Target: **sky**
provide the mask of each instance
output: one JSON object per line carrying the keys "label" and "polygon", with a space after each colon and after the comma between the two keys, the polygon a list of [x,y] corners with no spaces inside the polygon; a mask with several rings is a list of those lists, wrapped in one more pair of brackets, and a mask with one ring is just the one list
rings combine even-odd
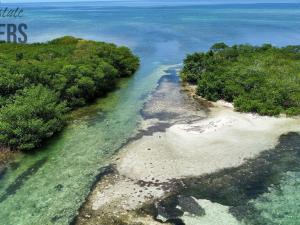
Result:
{"label": "sky", "polygon": [[[209,2],[214,3],[300,3],[300,0],[214,0],[210,1],[204,0],[197,0],[194,2],[201,3],[201,2],[205,3]],[[34,2],[83,2],[100,1],[98,2],[105,1],[110,1],[108,0],[0,0],[0,2],[5,3],[15,3]],[[127,1],[125,0],[113,0],[114,2],[117,1]],[[167,0],[167,2],[172,2],[169,0]],[[161,0],[162,3],[165,0]],[[177,0],[176,0],[176,2],[181,2]],[[144,0],[140,0],[141,1],[146,1]],[[136,1],[140,1],[138,0],[136,0]],[[150,1],[152,0],[147,0]],[[186,0],[181,0],[184,1]]]}

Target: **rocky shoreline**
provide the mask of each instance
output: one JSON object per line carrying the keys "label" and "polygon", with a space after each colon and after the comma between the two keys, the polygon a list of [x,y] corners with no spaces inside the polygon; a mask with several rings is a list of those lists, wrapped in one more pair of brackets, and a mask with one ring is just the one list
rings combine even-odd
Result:
{"label": "rocky shoreline", "polygon": [[[225,193],[237,194],[230,191],[232,187],[238,186],[242,187],[267,174],[260,174],[272,161],[272,154],[278,155],[278,151],[268,150],[277,148],[280,143],[278,139],[283,134],[295,131],[299,133],[299,118],[282,118],[262,117],[252,114],[242,114],[234,111],[232,105],[222,102],[215,103],[209,102],[195,95],[193,87],[186,86],[182,88],[176,75],[177,69],[173,68],[167,71],[165,76],[161,79],[157,88],[150,100],[146,103],[143,111],[144,121],[141,127],[141,136],[126,145],[113,160],[113,172],[103,177],[95,186],[76,220],[75,224],[127,224],[159,224],[163,222],[169,224],[195,224],[194,219],[190,215],[198,216],[206,224],[217,224],[211,217],[209,211],[213,209],[215,213],[221,213],[219,218],[228,224],[239,224],[237,219],[232,215],[239,210],[222,205],[222,200],[218,204],[202,198],[214,200],[213,196],[217,194],[225,195],[221,188],[225,185]],[[205,190],[212,190],[213,195],[205,192]],[[256,170],[260,164],[263,170]],[[236,180],[243,180],[243,176],[245,181],[240,183]]]}

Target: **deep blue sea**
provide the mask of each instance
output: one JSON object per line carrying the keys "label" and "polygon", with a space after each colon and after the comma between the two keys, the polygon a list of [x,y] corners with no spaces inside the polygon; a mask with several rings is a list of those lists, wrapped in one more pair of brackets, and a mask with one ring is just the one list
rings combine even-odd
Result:
{"label": "deep blue sea", "polygon": [[[207,49],[216,42],[225,42],[230,45],[243,43],[256,44],[270,43],[277,46],[300,44],[300,4],[212,4],[208,1],[204,4],[200,4],[196,1],[166,1],[162,2],[114,1],[113,2],[81,3],[49,3],[9,4],[9,8],[17,6],[24,8],[24,18],[8,21],[14,23],[27,22],[29,42],[42,42],[66,35],[71,35],[87,39],[110,42],[128,46],[141,57],[141,68],[134,77],[121,83],[119,89],[107,97],[84,109],[75,112],[77,119],[68,126],[63,133],[56,137],[37,153],[29,155],[20,154],[0,178],[0,225],[32,225],[69,224],[72,220],[83,202],[102,167],[108,163],[111,156],[131,137],[137,132],[137,127],[140,120],[140,110],[145,102],[145,98],[155,87],[162,74],[162,69],[169,65],[181,63],[186,54]],[[271,192],[265,195],[264,200],[255,203],[261,214],[274,224],[295,225],[299,224],[299,188],[299,170],[283,175],[283,193]],[[275,212],[288,205],[293,210],[289,210],[289,220]],[[279,202],[287,202],[283,206]]]}

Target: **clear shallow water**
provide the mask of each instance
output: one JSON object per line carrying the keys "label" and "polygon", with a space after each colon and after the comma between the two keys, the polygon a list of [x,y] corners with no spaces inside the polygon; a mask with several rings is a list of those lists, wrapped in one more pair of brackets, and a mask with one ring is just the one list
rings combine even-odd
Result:
{"label": "clear shallow water", "polygon": [[94,105],[81,110],[75,113],[82,118],[76,120],[60,135],[53,140],[43,149],[33,155],[21,155],[7,172],[1,181],[0,185],[1,193],[0,203],[1,211],[0,224],[67,224],[71,221],[74,214],[86,196],[101,167],[105,165],[106,160],[123,144],[135,133],[139,116],[139,110],[142,106],[143,101],[142,94],[147,93],[154,86],[159,73],[153,73],[147,80],[147,86],[142,84],[138,86],[135,85],[136,80],[124,81],[120,90],[110,95],[105,99],[98,102]]}
{"label": "clear shallow water", "polygon": [[[154,88],[158,80],[163,74],[160,66],[180,63],[187,53],[206,49],[212,44],[218,41],[224,41],[230,44],[243,43],[259,44],[267,42],[279,45],[298,44],[300,40],[300,4],[262,5],[217,5],[177,6],[169,2],[166,7],[148,3],[149,8],[133,2],[127,4],[122,1],[122,6],[107,3],[98,3],[28,4],[24,5],[25,13],[23,20],[29,24],[29,38],[31,42],[47,40],[64,35],[72,35],[90,39],[113,42],[127,45],[133,49],[135,53],[140,55],[142,62],[141,69],[133,78],[123,81],[120,85],[120,89],[92,105],[74,113],[76,119],[59,135],[52,140],[36,154],[18,156],[16,162],[10,166],[0,181],[0,224],[13,225],[68,224],[73,218],[88,192],[101,168],[109,162],[109,157],[132,136],[137,132],[137,125],[140,119],[140,111],[147,96]],[[268,213],[265,209],[276,205],[269,201],[267,206],[260,204],[256,206]]]}
{"label": "clear shallow water", "polygon": [[295,225],[299,224],[300,218],[299,212],[300,208],[299,204],[300,198],[299,189],[300,191],[300,174],[299,170],[296,172],[289,172],[285,173],[281,179],[279,184],[275,186],[270,187],[269,192],[264,194],[257,199],[253,201],[255,208],[261,212],[261,217],[263,217],[265,221],[268,221],[268,223],[278,224],[282,224]]}
{"label": "clear shallow water", "polygon": [[[281,136],[278,145],[274,148],[262,153],[255,159],[250,159],[245,163],[239,167],[226,169],[215,173],[206,175],[198,178],[185,178],[185,189],[179,195],[171,197],[173,202],[181,196],[192,196],[198,199],[210,199],[209,203],[199,204],[205,209],[206,215],[194,216],[185,215],[183,218],[187,225],[202,224],[208,225],[223,224],[227,224],[232,225],[236,224],[245,225],[277,225],[281,224],[292,225],[298,225],[300,207],[299,203],[300,197],[300,136],[296,133],[290,133]],[[171,211],[173,206],[171,205]]]}

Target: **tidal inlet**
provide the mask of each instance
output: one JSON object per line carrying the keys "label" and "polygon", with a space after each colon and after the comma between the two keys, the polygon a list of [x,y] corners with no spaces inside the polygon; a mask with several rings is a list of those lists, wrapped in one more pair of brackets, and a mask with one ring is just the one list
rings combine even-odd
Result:
{"label": "tidal inlet", "polygon": [[139,0],[132,1],[56,0],[2,0],[0,7],[0,225],[262,225],[300,225],[300,212],[300,5],[298,1],[263,0],[217,0],[161,1]]}

